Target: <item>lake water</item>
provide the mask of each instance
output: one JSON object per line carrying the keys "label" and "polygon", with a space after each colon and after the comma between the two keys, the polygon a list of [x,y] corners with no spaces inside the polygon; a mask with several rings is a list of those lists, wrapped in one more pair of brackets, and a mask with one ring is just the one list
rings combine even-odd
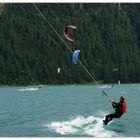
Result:
{"label": "lake water", "polygon": [[[110,85],[101,85],[97,86],[91,85],[79,85],[57,86],[42,86],[41,90],[36,87],[1,87],[0,90],[0,137],[140,137],[140,84],[122,84],[120,85],[114,85],[113,89]],[[127,106],[127,112],[119,119],[114,119],[108,126],[104,126],[102,122],[105,115],[114,111],[110,103],[104,95],[103,97],[101,90],[104,89],[107,93],[110,96],[117,102],[119,101],[119,97],[123,94],[126,98]]]}

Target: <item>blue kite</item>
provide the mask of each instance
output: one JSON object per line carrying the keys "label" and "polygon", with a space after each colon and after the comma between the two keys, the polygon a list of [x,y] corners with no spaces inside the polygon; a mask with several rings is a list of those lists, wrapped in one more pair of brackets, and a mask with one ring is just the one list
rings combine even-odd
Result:
{"label": "blue kite", "polygon": [[78,57],[80,50],[76,50],[75,52],[74,50],[73,57],[73,63],[76,64],[77,64],[78,60]]}

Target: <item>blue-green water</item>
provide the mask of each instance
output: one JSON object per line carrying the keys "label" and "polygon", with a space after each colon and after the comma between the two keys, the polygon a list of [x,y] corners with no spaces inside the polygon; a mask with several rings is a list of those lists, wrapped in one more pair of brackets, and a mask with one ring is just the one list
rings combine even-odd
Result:
{"label": "blue-green water", "polygon": [[[140,137],[140,84],[122,84],[120,85],[115,85],[112,89],[110,85],[102,85],[98,86],[88,85],[81,85],[59,86],[43,86],[40,90],[35,87],[1,87],[0,90],[0,137],[58,137]],[[102,121],[105,115],[113,112],[113,108],[107,99],[106,96],[102,96],[101,90],[103,89],[117,102],[122,94],[126,97],[127,107],[127,112],[122,118],[118,119],[114,119],[108,126],[103,126]]]}

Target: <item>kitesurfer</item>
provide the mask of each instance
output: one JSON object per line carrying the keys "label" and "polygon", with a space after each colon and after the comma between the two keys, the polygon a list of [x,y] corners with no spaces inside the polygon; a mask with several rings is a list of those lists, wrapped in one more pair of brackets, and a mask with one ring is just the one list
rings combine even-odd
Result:
{"label": "kitesurfer", "polygon": [[39,85],[38,89],[41,89],[41,85]]}
{"label": "kitesurfer", "polygon": [[107,115],[105,119],[104,121],[103,119],[104,124],[106,125],[114,118],[119,118],[124,114],[122,113],[126,112],[126,106],[125,97],[123,96],[120,97],[120,101],[121,102],[117,103],[110,99],[110,101],[112,104],[113,108],[115,108],[115,113]]}

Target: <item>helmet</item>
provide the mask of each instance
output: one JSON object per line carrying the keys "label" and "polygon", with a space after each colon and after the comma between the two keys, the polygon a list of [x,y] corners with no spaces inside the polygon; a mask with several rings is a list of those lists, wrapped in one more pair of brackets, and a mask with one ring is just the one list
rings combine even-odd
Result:
{"label": "helmet", "polygon": [[125,97],[123,96],[121,96],[120,99],[125,100]]}

